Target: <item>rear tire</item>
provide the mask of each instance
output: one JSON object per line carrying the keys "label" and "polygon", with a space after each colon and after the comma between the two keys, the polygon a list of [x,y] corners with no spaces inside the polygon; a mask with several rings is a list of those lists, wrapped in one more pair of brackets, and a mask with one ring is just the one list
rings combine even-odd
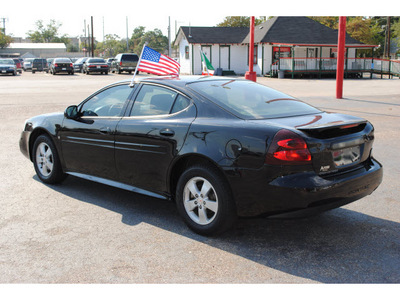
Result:
{"label": "rear tire", "polygon": [[179,179],[176,190],[176,202],[179,213],[189,228],[200,235],[210,236],[219,234],[231,228],[237,218],[235,205],[231,190],[227,182],[214,167],[203,165],[191,167],[184,172]]}
{"label": "rear tire", "polygon": [[34,166],[36,173],[41,181],[52,184],[62,182],[66,178],[66,174],[63,172],[59,158],[58,153],[51,138],[47,135],[40,135],[35,141],[33,147],[32,151],[33,151],[32,155]]}

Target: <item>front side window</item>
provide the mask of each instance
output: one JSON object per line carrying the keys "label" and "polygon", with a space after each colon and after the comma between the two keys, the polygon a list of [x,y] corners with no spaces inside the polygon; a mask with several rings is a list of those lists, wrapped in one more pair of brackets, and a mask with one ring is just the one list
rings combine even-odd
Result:
{"label": "front side window", "polygon": [[97,94],[83,104],[80,109],[82,116],[109,117],[113,117],[121,115],[124,104],[128,98],[132,90],[128,85],[119,85],[107,89]]}

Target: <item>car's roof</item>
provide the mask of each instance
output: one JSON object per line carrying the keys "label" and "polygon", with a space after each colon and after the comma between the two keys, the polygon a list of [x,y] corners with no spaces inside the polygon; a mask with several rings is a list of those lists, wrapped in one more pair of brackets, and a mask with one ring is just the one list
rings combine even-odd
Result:
{"label": "car's roof", "polygon": [[[147,82],[152,83],[158,83],[168,85],[174,87],[180,88],[184,88],[188,84],[196,82],[212,81],[221,80],[240,80],[237,78],[224,77],[214,76],[195,76],[182,76],[178,77],[174,76],[161,76],[143,77],[135,78],[135,83],[143,83]],[[121,81],[113,84],[130,83],[131,79],[128,79]]]}

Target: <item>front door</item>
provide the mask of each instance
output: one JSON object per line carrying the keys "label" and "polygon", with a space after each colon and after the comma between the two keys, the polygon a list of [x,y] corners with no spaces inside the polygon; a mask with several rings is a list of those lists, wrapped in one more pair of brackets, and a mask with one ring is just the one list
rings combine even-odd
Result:
{"label": "front door", "polygon": [[116,166],[122,182],[139,188],[159,193],[165,191],[167,180],[168,169],[172,161],[184,144],[188,130],[196,115],[196,110],[190,99],[184,95],[172,89],[158,85],[148,84],[143,84],[140,88],[129,116],[124,117],[117,126],[115,150]]}
{"label": "front door", "polygon": [[220,68],[222,68],[224,70],[230,70],[230,47],[228,46],[220,46]]}
{"label": "front door", "polygon": [[69,119],[65,118],[60,132],[60,136],[63,158],[65,166],[67,172],[75,172],[110,179],[116,180],[118,176],[116,171],[114,154],[115,148],[115,132],[117,125],[121,118],[128,98],[132,91],[128,84],[109,87],[103,90],[87,99],[79,106],[80,118],[76,119]]}

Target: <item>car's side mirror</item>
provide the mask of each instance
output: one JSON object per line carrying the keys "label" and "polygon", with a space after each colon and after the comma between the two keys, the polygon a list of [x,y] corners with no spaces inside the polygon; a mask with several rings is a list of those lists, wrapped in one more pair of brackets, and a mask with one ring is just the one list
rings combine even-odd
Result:
{"label": "car's side mirror", "polygon": [[78,107],[76,105],[72,105],[68,107],[67,107],[64,113],[65,117],[69,119],[78,119],[79,115],[78,111]]}

